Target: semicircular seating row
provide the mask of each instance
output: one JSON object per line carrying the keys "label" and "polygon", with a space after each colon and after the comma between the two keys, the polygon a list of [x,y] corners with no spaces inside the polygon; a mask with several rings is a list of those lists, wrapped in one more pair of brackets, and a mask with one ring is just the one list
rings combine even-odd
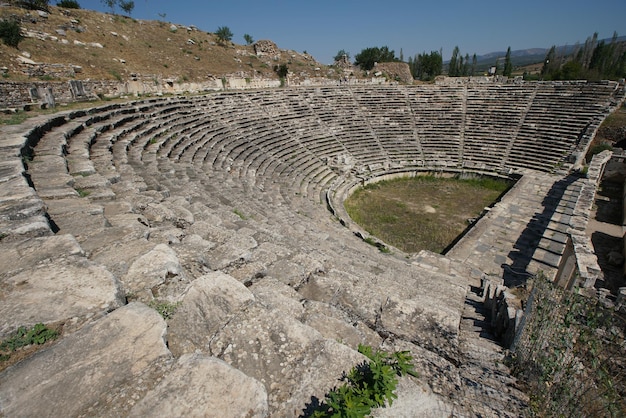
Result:
{"label": "semicircular seating row", "polygon": [[[190,98],[169,98],[114,105],[68,114],[68,123],[47,137],[48,145],[66,179],[84,175],[77,187],[92,189],[97,186],[103,198],[114,194],[101,186],[123,180],[130,189],[160,188],[164,176],[172,170],[183,176],[180,167],[191,164],[206,171],[226,173],[224,179],[235,187],[277,190],[271,196],[278,201],[290,201],[294,195],[320,197],[333,181],[342,174],[373,176],[388,172],[418,170],[479,171],[491,173],[507,173],[519,169],[531,169],[548,172],[568,167],[568,158],[575,151],[583,150],[610,109],[624,93],[617,83],[583,83],[579,82],[452,86],[313,88],[214,94]],[[38,185],[39,196],[58,192],[58,181]],[[153,174],[132,174],[133,167]],[[37,153],[40,158],[47,152],[40,144]],[[66,193],[76,192],[66,184]],[[37,177],[36,169],[31,168],[31,176]]]}
{"label": "semicircular seating row", "polygon": [[354,173],[372,174],[393,169],[439,169],[502,172],[522,168],[550,171],[563,164],[568,156],[593,133],[604,116],[616,90],[616,84],[536,84],[481,86],[459,88],[450,86],[354,88],[325,88],[216,95],[198,100],[195,105],[202,121],[173,141],[168,137],[158,152],[170,158],[238,171],[239,175],[272,179],[292,178],[297,182],[324,185],[335,175],[327,163],[340,157]]}
{"label": "semicircular seating row", "polygon": [[576,148],[586,144],[604,116],[616,90],[616,84],[565,83],[561,84],[481,85],[461,88],[448,86],[353,88],[322,88],[213,95],[193,100],[193,117],[159,131],[160,138],[140,133],[135,135],[136,141],[153,141],[158,147],[146,147],[172,160],[204,165],[213,169],[225,169],[241,177],[256,178],[261,188],[266,181],[288,180],[301,187],[303,194],[322,190],[337,173],[331,168],[333,161],[338,159],[355,174],[373,175],[391,170],[433,169],[502,172],[523,168],[550,171],[567,163],[567,159]]}
{"label": "semicircular seating row", "polygon": [[[75,252],[88,285],[92,279],[84,266],[95,264],[111,273],[125,293],[147,303],[156,296],[182,300],[187,286],[209,271],[221,271],[244,283],[265,304],[263,309],[279,311],[282,320],[309,324],[333,344],[341,337],[314,323],[315,307],[353,334],[357,322],[376,345],[383,341],[379,335],[393,335],[407,344],[424,347],[452,364],[460,364],[475,351],[458,340],[483,342],[473,328],[464,329],[462,322],[469,277],[465,266],[433,253],[427,262],[380,254],[375,248],[364,246],[329,216],[320,198],[332,182],[343,175],[373,175],[395,170],[471,170],[501,172],[517,168],[550,171],[586,140],[622,93],[616,84],[541,83],[513,85],[317,88],[291,89],[144,100],[71,112],[27,121],[32,131],[16,126],[12,143],[3,142],[0,151],[14,159],[0,163],[0,234],[3,247],[31,236],[71,235],[82,249]],[[452,369],[471,383],[459,388],[433,372],[431,378],[442,382],[445,394],[461,392],[463,407],[487,415],[509,406],[511,394],[495,400],[484,395],[508,384],[508,378],[494,382],[471,377],[498,364],[487,355],[473,363]],[[160,261],[164,252],[179,262],[180,269],[158,271],[161,281],[152,286],[144,273],[146,257]],[[25,183],[16,150],[22,150],[31,186]],[[258,366],[241,364],[235,366],[260,379]],[[18,315],[7,315],[5,327],[21,325]],[[64,321],[68,318],[36,318],[42,322]],[[70,316],[90,318],[93,313],[77,312]],[[282,402],[272,404],[281,417]],[[289,380],[276,387],[291,389]],[[488,375],[496,377],[502,374],[496,369]],[[289,300],[279,310],[279,299]],[[246,355],[255,348],[242,346]],[[497,346],[491,347],[494,355],[500,356]],[[419,371],[428,375],[428,364]],[[271,389],[273,396],[284,389]]]}

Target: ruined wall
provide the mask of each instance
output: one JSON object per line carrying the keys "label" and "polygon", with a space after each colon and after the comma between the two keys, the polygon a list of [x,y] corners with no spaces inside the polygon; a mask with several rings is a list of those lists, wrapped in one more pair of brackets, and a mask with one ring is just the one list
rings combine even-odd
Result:
{"label": "ruined wall", "polygon": [[[22,82],[0,81],[0,109],[23,107],[28,104],[38,104],[46,102],[51,105],[55,103],[67,103],[76,101],[93,100],[99,97],[117,97],[127,95],[137,95],[192,94],[224,90],[240,90],[274,88],[282,87],[280,80],[269,78],[250,78],[237,76],[213,77],[202,82],[189,82],[172,79],[159,79],[152,76],[135,75],[126,81],[102,80],[39,81]],[[338,80],[324,77],[304,77],[290,76],[287,80],[287,86],[329,86],[341,84]],[[373,77],[369,79],[359,79],[353,78],[344,82],[351,84],[384,84],[388,82],[382,77]]]}
{"label": "ruined wall", "polygon": [[388,62],[384,63],[376,63],[376,64],[372,71],[376,74],[379,72],[387,76],[390,81],[396,81],[407,84],[413,83],[414,80],[411,74],[410,69],[407,63],[399,62]]}
{"label": "ruined wall", "polygon": [[84,82],[72,80],[63,82],[51,81],[19,82],[0,81],[0,108],[20,107],[26,104],[37,103],[46,103],[52,105],[56,102],[69,102],[93,99],[94,95],[91,92],[91,82]]}

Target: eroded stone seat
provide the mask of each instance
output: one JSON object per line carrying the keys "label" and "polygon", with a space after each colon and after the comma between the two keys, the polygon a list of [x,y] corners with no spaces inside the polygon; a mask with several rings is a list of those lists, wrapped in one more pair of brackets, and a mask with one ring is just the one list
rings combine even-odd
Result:
{"label": "eroded stone seat", "polygon": [[[298,416],[313,397],[321,398],[345,372],[364,358],[355,351],[360,342],[391,350],[409,350],[422,380],[402,379],[397,407],[376,416],[393,416],[407,410],[482,415],[503,412],[515,417],[527,401],[501,362],[504,352],[492,341],[481,337],[483,313],[474,310],[470,288],[485,274],[498,276],[507,262],[514,269],[523,261],[529,270],[553,268],[559,257],[580,184],[549,172],[581,145],[604,115],[614,87],[497,85],[484,87],[419,86],[320,88],[213,94],[201,97],[145,100],[32,121],[28,128],[2,128],[9,134],[0,147],[6,158],[0,166],[0,229],[5,257],[23,261],[2,272],[3,317],[14,316],[3,332],[22,323],[77,320],[56,345],[0,374],[0,413],[13,413],[27,398],[50,392],[49,405],[67,402],[70,391],[79,383],[80,403],[58,411],[91,415],[142,415],[154,404],[174,414],[206,411],[206,404],[233,395],[256,415]],[[489,233],[467,236],[446,257],[427,253],[386,255],[359,240],[327,211],[364,179],[427,170],[494,173],[517,170],[524,175],[516,187],[521,193],[507,197],[484,218]],[[57,356],[91,358],[90,369],[108,378],[104,385],[71,378],[85,372],[79,363],[54,382],[23,389],[23,397],[6,384],[17,373],[32,373],[41,362]],[[127,300],[181,305],[169,320],[168,348],[163,339],[166,324],[140,302],[122,306]],[[99,346],[110,327],[118,363],[128,369],[124,375]],[[30,303],[42,304],[52,292],[57,311],[42,309],[38,318],[25,307]],[[128,343],[133,337],[145,342],[145,352],[125,352]],[[23,147],[28,148],[30,185],[21,161]],[[222,378],[246,390],[245,394],[218,383]],[[533,220],[534,214],[549,204],[554,209]],[[569,115],[582,106],[584,123]],[[17,289],[28,276],[33,279],[28,288]],[[45,372],[57,377],[60,371],[50,366]],[[71,289],[82,274],[90,277]],[[346,225],[348,217],[334,213]],[[197,408],[188,404],[198,396]]]}

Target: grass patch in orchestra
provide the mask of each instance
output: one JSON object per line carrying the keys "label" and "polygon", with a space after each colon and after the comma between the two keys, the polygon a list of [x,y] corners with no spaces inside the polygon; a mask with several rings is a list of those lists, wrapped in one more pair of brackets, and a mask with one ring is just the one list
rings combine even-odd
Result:
{"label": "grass patch in orchestra", "polygon": [[511,181],[487,177],[478,177],[466,179],[424,176],[386,180],[357,189],[344,203],[346,209],[353,221],[365,229],[368,233],[401,250],[410,253],[415,253],[424,249],[439,253],[445,250],[469,225],[469,220],[477,218],[485,208],[493,204],[511,185]]}

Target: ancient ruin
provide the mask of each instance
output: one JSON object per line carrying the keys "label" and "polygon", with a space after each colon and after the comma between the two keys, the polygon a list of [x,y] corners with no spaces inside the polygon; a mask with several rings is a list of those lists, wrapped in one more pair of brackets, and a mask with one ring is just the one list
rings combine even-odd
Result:
{"label": "ancient ruin", "polygon": [[[297,416],[340,382],[341,374],[364,359],[356,350],[359,343],[390,351],[409,350],[420,378],[402,377],[393,406],[376,410],[374,416],[519,416],[528,401],[503,362],[504,349],[489,333],[487,310],[500,314],[495,329],[501,338],[510,339],[523,312],[507,289],[538,270],[565,286],[592,287],[600,272],[584,230],[602,161],[595,159],[586,176],[576,171],[601,121],[624,100],[624,85],[616,83],[557,82],[553,83],[466,83],[462,85],[308,87],[154,98],[35,117],[18,126],[3,126],[0,131],[0,260],[0,339],[22,326],[63,323],[61,339],[0,373],[0,415],[54,416]],[[346,215],[341,202],[356,186],[388,176],[424,173],[478,173],[518,179],[517,183],[448,254],[384,252],[358,238],[367,236]],[[166,320],[157,313],[159,306],[173,308]]]}

